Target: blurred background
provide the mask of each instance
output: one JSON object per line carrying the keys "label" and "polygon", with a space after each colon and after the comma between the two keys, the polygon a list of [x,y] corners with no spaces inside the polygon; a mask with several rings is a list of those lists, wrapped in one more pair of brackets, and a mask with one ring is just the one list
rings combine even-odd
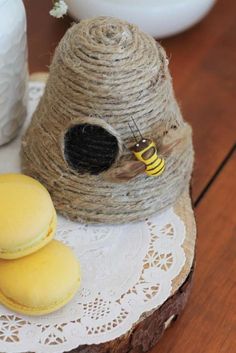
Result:
{"label": "blurred background", "polygon": [[138,24],[158,39],[167,52],[170,62],[170,69],[173,79],[174,89],[185,119],[192,125],[195,151],[195,167],[192,182],[192,199],[198,228],[197,264],[193,291],[187,307],[177,325],[170,328],[152,353],[179,353],[185,351],[189,353],[235,353],[236,333],[235,303],[236,293],[235,279],[236,275],[236,223],[235,210],[236,188],[236,156],[235,152],[236,130],[236,0],[148,0],[67,0],[72,17],[67,15],[60,19],[54,18],[48,14],[52,7],[52,0],[23,0],[26,9],[29,56],[29,68],[30,74],[37,72],[47,72],[56,46],[66,31],[77,17],[82,18],[98,14],[115,14]]}

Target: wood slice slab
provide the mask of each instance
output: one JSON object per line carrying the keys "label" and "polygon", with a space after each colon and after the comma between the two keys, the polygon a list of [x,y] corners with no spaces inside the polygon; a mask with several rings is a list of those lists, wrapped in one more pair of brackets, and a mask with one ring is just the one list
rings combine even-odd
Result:
{"label": "wood slice slab", "polygon": [[[181,219],[185,225],[186,233],[184,242],[182,246],[185,253],[185,262],[179,274],[172,280],[172,290],[167,300],[161,305],[150,312],[143,312],[138,321],[133,324],[132,328],[123,335],[111,341],[98,344],[86,345],[81,345],[69,352],[72,353],[140,353],[149,351],[158,341],[168,326],[178,318],[185,306],[190,293],[194,268],[195,245],[196,239],[196,227],[188,188],[187,188],[174,207],[175,212]],[[39,73],[31,76],[31,80],[40,80],[45,82],[47,78],[47,74],[43,73]]]}
{"label": "wood slice slab", "polygon": [[[196,229],[194,216],[188,190],[186,190],[180,198],[174,207],[175,211],[180,217],[184,223],[186,228],[186,237],[183,246],[186,257],[185,263],[179,275],[173,280],[172,287],[172,291],[171,295],[161,306],[150,312],[143,313],[138,321],[126,334],[111,341],[99,344],[87,345],[80,346],[69,352],[74,353],[139,353],[149,351],[159,340],[167,328],[176,320],[183,310],[187,302],[191,290],[194,267],[195,246],[196,238]],[[37,73],[31,76],[31,80],[41,81],[46,82],[48,77],[47,73]]]}
{"label": "wood slice slab", "polygon": [[176,320],[183,310],[187,302],[191,290],[194,267],[193,264],[188,276],[184,282],[174,295],[171,297],[162,305],[150,315],[134,326],[127,334],[109,342],[96,345],[89,345],[81,346],[69,352],[72,353],[140,353],[147,352],[156,345],[166,329]]}

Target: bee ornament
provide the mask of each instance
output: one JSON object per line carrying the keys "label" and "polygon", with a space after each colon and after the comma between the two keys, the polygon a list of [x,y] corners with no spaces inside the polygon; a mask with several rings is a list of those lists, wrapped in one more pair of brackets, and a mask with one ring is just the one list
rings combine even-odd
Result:
{"label": "bee ornament", "polygon": [[141,138],[139,141],[138,141],[130,124],[129,125],[130,128],[136,141],[136,143],[131,149],[137,160],[145,164],[145,171],[148,176],[158,176],[162,174],[165,168],[165,162],[163,158],[159,158],[157,154],[157,148],[155,143],[153,140],[146,138],[143,137],[137,125],[133,119],[132,119],[135,126]]}
{"label": "bee ornament", "polygon": [[144,163],[146,167],[145,171],[148,176],[158,176],[162,174],[165,169],[165,162],[163,158],[158,157],[157,153],[157,149],[155,143],[150,139],[143,138],[143,139],[138,142],[132,149],[133,152],[136,158],[140,161]]}

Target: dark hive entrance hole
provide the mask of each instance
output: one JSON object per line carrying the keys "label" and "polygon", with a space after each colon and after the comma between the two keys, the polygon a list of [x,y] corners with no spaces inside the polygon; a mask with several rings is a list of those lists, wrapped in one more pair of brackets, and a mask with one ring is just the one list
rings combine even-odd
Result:
{"label": "dark hive entrance hole", "polygon": [[80,173],[89,173],[95,175],[110,168],[115,161],[117,157],[119,150],[118,142],[115,136],[99,125],[95,125],[84,123],[85,124],[73,125],[66,133],[64,139],[64,152],[65,158],[70,167]]}

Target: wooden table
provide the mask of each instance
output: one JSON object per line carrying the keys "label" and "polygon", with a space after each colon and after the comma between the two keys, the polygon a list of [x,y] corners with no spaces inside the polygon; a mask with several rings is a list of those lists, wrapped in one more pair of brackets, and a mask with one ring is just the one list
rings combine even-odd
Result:
{"label": "wooden table", "polygon": [[[196,157],[195,169],[192,184],[193,198],[198,228],[197,265],[193,291],[188,306],[176,325],[169,329],[156,347],[151,353],[178,353],[182,352],[193,353],[234,353],[236,349],[236,288],[235,284],[236,274],[236,155],[235,151],[236,129],[236,0],[219,0],[210,14],[199,24],[187,32],[161,42],[166,49],[171,59],[170,66],[174,81],[175,91],[186,120],[193,126]],[[62,20],[57,20],[48,15],[51,4],[51,0],[25,0],[28,19],[29,63],[31,72],[47,70],[55,47],[72,21],[68,16]]]}

